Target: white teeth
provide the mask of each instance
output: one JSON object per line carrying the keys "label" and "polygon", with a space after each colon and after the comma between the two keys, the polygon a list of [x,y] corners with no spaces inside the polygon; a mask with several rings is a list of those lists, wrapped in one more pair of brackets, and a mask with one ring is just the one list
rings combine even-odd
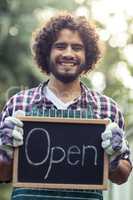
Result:
{"label": "white teeth", "polygon": [[61,65],[66,66],[74,66],[76,64],[74,63],[61,63]]}

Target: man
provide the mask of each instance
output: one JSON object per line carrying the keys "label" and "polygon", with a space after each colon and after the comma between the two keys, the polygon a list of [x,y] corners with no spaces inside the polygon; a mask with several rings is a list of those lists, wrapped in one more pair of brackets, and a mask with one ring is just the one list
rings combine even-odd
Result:
{"label": "man", "polygon": [[[56,117],[57,110],[66,111],[66,118],[71,110],[72,115],[77,117],[81,116],[84,118],[99,118],[103,119],[108,117],[111,121],[102,135],[102,146],[110,157],[110,164],[109,177],[112,182],[119,184],[126,182],[131,171],[132,167],[129,156],[130,152],[124,135],[124,119],[116,103],[108,97],[100,94],[87,88],[80,80],[80,76],[90,70],[92,70],[100,57],[100,49],[98,45],[98,37],[94,29],[84,17],[79,17],[77,18],[68,13],[64,13],[52,18],[45,24],[41,28],[41,29],[33,34],[32,50],[35,61],[44,74],[45,73],[50,75],[49,81],[40,84],[38,87],[23,91],[15,95],[8,101],[1,114],[0,145],[0,175],[1,181],[11,180],[11,173],[13,152],[13,148],[23,145],[23,123],[15,117],[16,111],[23,111],[27,115],[32,115],[34,111],[43,111],[43,115],[50,117],[50,110],[54,111]],[[51,199],[76,199],[101,200],[103,199],[102,192],[93,190],[86,191],[76,190],[77,191],[70,190],[34,189],[14,188],[12,196],[12,200],[31,200],[35,199],[39,200],[44,199],[50,200]]]}

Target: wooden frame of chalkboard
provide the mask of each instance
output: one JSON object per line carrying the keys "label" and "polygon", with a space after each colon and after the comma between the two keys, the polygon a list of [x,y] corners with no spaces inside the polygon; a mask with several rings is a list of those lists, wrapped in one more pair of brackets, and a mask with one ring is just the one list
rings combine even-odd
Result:
{"label": "wooden frame of chalkboard", "polygon": [[101,146],[101,134],[105,129],[106,125],[110,122],[106,119],[84,119],[52,118],[29,116],[23,117],[17,117],[24,122],[24,145],[20,147],[15,149],[14,153],[13,170],[13,187],[40,188],[63,189],[94,189],[105,190],[107,189],[108,171],[108,159]]}

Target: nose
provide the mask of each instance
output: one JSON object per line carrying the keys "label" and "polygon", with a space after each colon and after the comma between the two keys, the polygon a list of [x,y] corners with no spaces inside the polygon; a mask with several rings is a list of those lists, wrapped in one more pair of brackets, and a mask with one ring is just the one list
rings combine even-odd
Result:
{"label": "nose", "polygon": [[66,47],[63,53],[63,57],[69,58],[73,58],[74,57],[74,53],[72,48],[70,44],[69,46]]}

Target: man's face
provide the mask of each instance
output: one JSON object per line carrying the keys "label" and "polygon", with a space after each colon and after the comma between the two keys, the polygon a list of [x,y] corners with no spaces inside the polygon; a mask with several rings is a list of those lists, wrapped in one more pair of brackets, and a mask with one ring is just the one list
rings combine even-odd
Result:
{"label": "man's face", "polygon": [[51,72],[56,78],[57,79],[64,83],[69,83],[77,79],[83,70],[85,63],[85,50],[84,45],[77,31],[72,31],[68,29],[62,29],[59,33],[57,40],[53,43],[50,55],[50,70]]}

